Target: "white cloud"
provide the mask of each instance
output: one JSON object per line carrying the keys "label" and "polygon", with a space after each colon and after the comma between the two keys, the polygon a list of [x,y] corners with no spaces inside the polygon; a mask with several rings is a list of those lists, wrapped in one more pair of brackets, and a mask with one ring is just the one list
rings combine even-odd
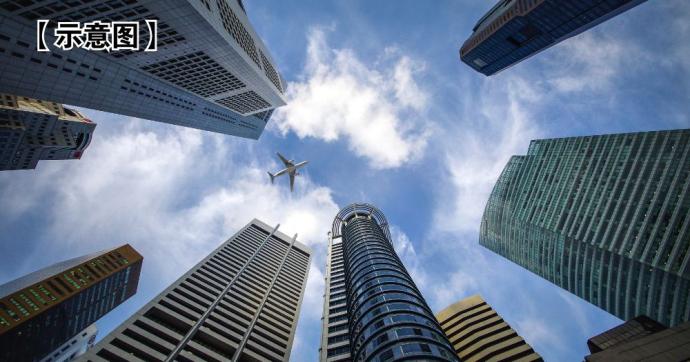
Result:
{"label": "white cloud", "polygon": [[390,225],[389,229],[391,236],[395,252],[401,260],[403,264],[415,283],[419,287],[425,284],[428,279],[427,274],[420,262],[420,258],[408,236],[398,227],[394,225]]}
{"label": "white cloud", "polygon": [[619,38],[614,38],[590,31],[581,34],[557,45],[556,51],[552,53],[553,57],[551,62],[547,62],[551,68],[550,82],[559,92],[599,91],[609,88],[613,79],[622,65],[628,63],[631,58],[639,58],[641,53],[631,44],[625,42]]}
{"label": "white cloud", "polygon": [[398,167],[405,162],[420,157],[423,152],[430,129],[424,123],[423,113],[427,105],[428,95],[415,77],[424,70],[424,65],[406,56],[402,56],[390,48],[384,52],[382,62],[375,67],[365,65],[352,49],[332,49],[327,42],[325,29],[315,28],[309,32],[307,62],[300,81],[291,82],[288,87],[288,105],[277,110],[272,121],[283,135],[293,131],[299,138],[312,137],[329,142],[345,137],[349,149],[359,156],[367,158],[371,166],[378,169]]}
{"label": "white cloud", "polygon": [[525,153],[530,140],[539,136],[540,131],[532,119],[531,106],[543,99],[539,91],[525,81],[519,78],[492,79],[482,85],[480,94],[491,94],[476,100],[468,96],[465,103],[468,110],[456,129],[450,128],[445,137],[439,139],[442,152],[445,160],[446,176],[438,188],[439,193],[434,225],[438,231],[474,231],[478,230],[484,207],[495,182],[509,159],[511,155]]}
{"label": "white cloud", "polygon": [[[214,135],[207,135],[195,130],[177,127],[165,132],[155,132],[142,129],[139,121],[131,121],[121,134],[111,135],[97,134],[98,138],[82,160],[68,163],[46,162],[38,167],[45,168],[53,176],[49,184],[40,181],[22,187],[33,189],[30,194],[51,194],[55,199],[50,231],[58,235],[70,235],[66,243],[87,242],[94,238],[109,240],[116,236],[123,241],[129,241],[150,256],[150,262],[157,264],[154,270],[171,267],[162,254],[191,263],[204,256],[211,246],[218,244],[255,217],[272,225],[281,224],[280,230],[290,234],[299,233],[299,240],[310,245],[326,242],[322,227],[338,209],[331,197],[329,189],[313,185],[307,178],[299,177],[295,194],[290,194],[283,184],[270,185],[264,171],[267,167],[260,167],[256,160],[249,159],[245,165],[224,161],[225,170],[216,169],[216,162],[230,152],[240,149],[231,142],[218,148],[213,141]],[[43,180],[43,175],[30,179]]]}
{"label": "white cloud", "polygon": [[[257,218],[271,225],[281,224],[280,230],[291,236],[298,232],[298,240],[313,248],[313,256],[303,307],[304,316],[311,321],[320,318],[323,289],[323,272],[328,226],[339,209],[332,198],[330,189],[313,184],[305,175],[298,178],[294,193],[283,183],[270,184],[264,170],[271,166],[261,162],[262,157],[242,140],[200,132],[195,130],[158,124],[132,119],[114,129],[104,123],[81,161],[43,161],[35,171],[4,174],[8,182],[2,183],[3,195],[22,189],[23,205],[40,205],[48,210],[44,227],[48,236],[37,251],[42,257],[51,253],[84,254],[127,242],[133,245],[145,258],[138,296],[147,293],[145,302],[251,220]],[[20,217],[30,206],[0,210],[0,217]],[[104,115],[99,112],[87,111],[95,121]],[[244,156],[241,163],[233,160],[240,154]]]}
{"label": "white cloud", "polygon": [[554,321],[546,321],[538,317],[538,313],[534,313],[533,315],[519,320],[514,327],[525,340],[529,344],[532,346],[538,345],[548,345],[552,347],[562,345],[563,341],[559,337],[552,327]]}
{"label": "white cloud", "polygon": [[444,308],[455,302],[473,295],[478,286],[476,276],[461,270],[456,270],[456,271],[444,277],[441,282],[435,283],[432,287],[432,298],[434,304],[440,308]]}

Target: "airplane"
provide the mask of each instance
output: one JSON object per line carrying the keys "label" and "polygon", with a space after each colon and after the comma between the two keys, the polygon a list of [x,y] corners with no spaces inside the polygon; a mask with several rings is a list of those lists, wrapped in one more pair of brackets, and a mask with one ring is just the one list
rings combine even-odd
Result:
{"label": "airplane", "polygon": [[298,168],[302,167],[308,163],[308,161],[303,161],[296,164],[295,165],[294,160],[288,160],[277,151],[277,155],[285,165],[285,168],[281,170],[274,174],[267,172],[270,177],[272,185],[274,180],[274,178],[282,175],[287,173],[289,176],[290,183],[290,187],[291,193],[294,189],[294,179],[295,175],[299,175]]}

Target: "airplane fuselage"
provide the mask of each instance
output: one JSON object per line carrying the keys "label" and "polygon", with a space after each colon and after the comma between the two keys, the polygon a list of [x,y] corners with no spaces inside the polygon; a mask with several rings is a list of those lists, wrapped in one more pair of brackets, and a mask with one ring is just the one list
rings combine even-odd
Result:
{"label": "airplane fuselage", "polygon": [[308,161],[303,161],[296,164],[295,165],[294,160],[288,160],[278,153],[277,152],[278,157],[284,162],[285,168],[273,174],[269,172],[268,173],[271,179],[271,182],[273,182],[274,178],[288,173],[290,180],[290,188],[292,192],[294,185],[294,177],[299,174],[298,169],[308,163]]}

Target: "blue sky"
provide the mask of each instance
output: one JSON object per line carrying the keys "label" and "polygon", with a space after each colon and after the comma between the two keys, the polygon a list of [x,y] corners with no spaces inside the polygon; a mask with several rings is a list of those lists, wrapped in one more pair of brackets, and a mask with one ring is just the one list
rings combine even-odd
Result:
{"label": "blue sky", "polygon": [[[587,352],[586,339],[621,322],[615,318],[479,246],[478,227],[484,204],[499,173],[511,155],[525,153],[530,139],[690,127],[690,3],[685,0],[651,1],[488,79],[458,61],[458,49],[477,20],[494,1],[288,1],[246,0],[248,16],[267,45],[289,85],[289,105],[278,110],[258,142],[89,110],[83,111],[98,124],[92,144],[80,161],[43,161],[35,171],[0,172],[0,284],[52,263],[129,242],[146,257],[138,294],[98,322],[101,338],[254,217],[281,227],[315,249],[292,358],[296,361],[316,361],[319,342],[327,232],[338,208],[360,200],[379,206],[391,223],[395,246],[434,311],[478,292],[548,361],[580,361]],[[291,195],[284,179],[271,186],[264,171],[279,168],[274,151],[311,162]]]}

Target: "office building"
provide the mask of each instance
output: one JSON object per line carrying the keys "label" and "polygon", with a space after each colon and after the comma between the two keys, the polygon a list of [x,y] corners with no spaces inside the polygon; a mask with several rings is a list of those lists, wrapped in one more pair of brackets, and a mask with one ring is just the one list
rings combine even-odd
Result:
{"label": "office building", "polygon": [[329,362],[342,361],[392,361],[422,359],[446,361],[458,361],[455,353],[421,294],[394,250],[387,222],[382,212],[368,204],[351,204],[340,211],[335,218],[330,233],[323,315],[320,360]]}
{"label": "office building", "polygon": [[690,165],[690,129],[678,130],[536,140],[532,141],[526,156],[513,156],[498,179],[485,208],[480,231],[480,244],[591,303],[624,320],[643,314],[671,327],[690,319]]}
{"label": "office building", "polygon": [[6,94],[0,94],[0,170],[34,169],[40,160],[55,160],[78,159],[82,157],[83,153],[90,143],[96,125],[77,111],[69,109],[58,103],[48,102]]}
{"label": "office building", "polygon": [[639,316],[592,338],[587,341],[591,354],[585,357],[585,361],[590,362],[672,361],[686,361],[690,359],[690,321],[669,329],[646,316]]}
{"label": "office building", "polygon": [[[215,132],[255,139],[260,136],[274,108],[285,104],[285,83],[268,51],[250,24],[241,0],[124,0],[96,1],[38,0],[34,1],[6,0],[0,6],[0,92],[50,101]],[[83,25],[93,21],[129,21],[139,23],[139,50],[122,50],[100,51],[74,47],[70,51],[55,47],[54,31],[58,22],[77,22]],[[44,34],[48,52],[37,52],[37,20],[50,20]],[[157,20],[156,51],[145,51],[151,40],[152,26],[145,20]]]}
{"label": "office building", "polygon": [[39,362],[69,362],[74,360],[78,357],[82,355],[94,345],[98,330],[96,325],[92,324],[84,330],[58,348]]}
{"label": "office building", "polygon": [[293,238],[255,219],[219,247],[102,340],[79,361],[289,361],[291,349],[307,278],[311,255],[310,249]]}
{"label": "office building", "polygon": [[38,361],[47,357],[66,342],[81,333],[97,320],[136,293],[143,258],[129,244],[116,248],[68,260],[42,269],[0,286],[0,361]]}
{"label": "office building", "polygon": [[640,4],[647,0],[572,0],[568,1],[554,0],[501,0],[478,21],[472,30],[472,35],[465,41],[460,50],[461,60],[474,69],[488,76],[494,74],[562,41],[581,33],[599,24]]}
{"label": "office building", "polygon": [[534,351],[500,315],[477,294],[452,304],[435,315],[461,361],[543,361],[539,354]]}

